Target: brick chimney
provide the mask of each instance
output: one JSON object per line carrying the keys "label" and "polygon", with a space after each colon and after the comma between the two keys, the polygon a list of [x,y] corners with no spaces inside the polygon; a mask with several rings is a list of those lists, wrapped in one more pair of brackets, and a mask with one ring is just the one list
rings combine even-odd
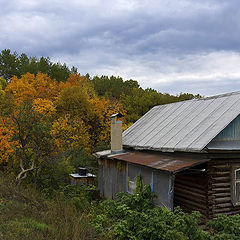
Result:
{"label": "brick chimney", "polygon": [[122,121],[120,121],[117,119],[122,117],[124,116],[120,113],[116,113],[116,114],[111,115],[112,120],[111,121],[111,152],[114,153],[122,152],[123,148],[122,147]]}

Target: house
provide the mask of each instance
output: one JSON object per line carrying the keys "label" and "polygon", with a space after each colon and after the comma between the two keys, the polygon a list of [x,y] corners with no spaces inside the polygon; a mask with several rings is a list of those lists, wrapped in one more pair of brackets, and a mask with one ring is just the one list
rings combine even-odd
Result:
{"label": "house", "polygon": [[116,193],[123,191],[134,194],[136,187],[136,176],[141,176],[143,186],[149,184],[157,196],[155,204],[173,210],[174,206],[179,206],[186,211],[199,210],[207,220],[213,218],[218,214],[233,214],[240,213],[240,91],[222,95],[168,104],[154,107],[125,131],[121,138],[121,122],[117,120],[117,115],[113,115],[112,126],[112,149],[95,153],[99,160],[99,187],[101,195],[108,198],[115,198]]}

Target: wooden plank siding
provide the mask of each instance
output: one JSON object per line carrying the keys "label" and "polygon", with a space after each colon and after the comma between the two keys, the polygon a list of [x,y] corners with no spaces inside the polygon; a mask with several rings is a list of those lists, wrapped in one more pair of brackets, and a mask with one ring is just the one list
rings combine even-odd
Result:
{"label": "wooden plank siding", "polygon": [[100,196],[108,198],[115,199],[117,193],[120,192],[126,191],[126,163],[117,161],[113,161],[108,159],[99,159],[98,184],[99,182],[98,187],[100,192]]}
{"label": "wooden plank siding", "polygon": [[236,165],[240,165],[240,159],[212,159],[208,164],[208,202],[207,200],[208,206],[208,216],[210,219],[215,218],[217,214],[227,214],[225,215],[240,214],[240,206],[233,206],[231,199],[231,176],[232,166]]}

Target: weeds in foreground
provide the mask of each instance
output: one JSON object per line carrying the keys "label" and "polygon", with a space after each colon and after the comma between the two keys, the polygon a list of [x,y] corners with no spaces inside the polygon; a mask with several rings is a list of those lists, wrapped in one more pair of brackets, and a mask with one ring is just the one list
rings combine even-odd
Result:
{"label": "weeds in foreground", "polygon": [[[89,223],[90,222],[89,215],[89,209],[90,203],[87,201],[76,198],[70,199],[61,199],[61,197],[56,197],[53,199],[47,199],[40,193],[33,189],[20,187],[16,187],[14,183],[11,183],[11,180],[0,176],[0,240],[26,240],[31,239],[46,240],[73,240],[104,239],[99,237],[96,233],[94,229]],[[80,202],[85,205],[85,209],[81,204],[81,212],[75,205]]]}
{"label": "weeds in foreground", "polygon": [[152,201],[154,195],[148,186],[141,193],[134,195],[128,195],[125,193],[120,193],[116,200],[90,201],[91,197],[88,191],[83,191],[79,188],[72,186],[66,186],[60,189],[53,199],[46,198],[46,196],[31,188],[16,187],[9,179],[0,176],[0,240],[28,240],[32,239],[45,240],[92,240],[96,239],[101,240],[108,240],[112,239],[121,240],[210,240],[240,240],[240,215],[228,216],[220,216],[216,219],[207,223],[209,231],[205,231],[199,226],[201,215],[198,211],[191,214],[184,213],[180,208],[176,208],[174,212],[171,212],[166,209],[153,206]]}

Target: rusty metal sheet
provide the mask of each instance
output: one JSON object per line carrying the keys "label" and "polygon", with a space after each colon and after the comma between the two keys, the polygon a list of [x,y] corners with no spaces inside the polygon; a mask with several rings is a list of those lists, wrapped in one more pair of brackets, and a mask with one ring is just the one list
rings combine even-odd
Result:
{"label": "rusty metal sheet", "polygon": [[156,169],[170,172],[175,173],[206,162],[210,161],[210,159],[188,158],[171,156],[152,153],[140,152],[130,152],[128,153],[112,156],[109,158],[127,162],[141,165],[149,167]]}

